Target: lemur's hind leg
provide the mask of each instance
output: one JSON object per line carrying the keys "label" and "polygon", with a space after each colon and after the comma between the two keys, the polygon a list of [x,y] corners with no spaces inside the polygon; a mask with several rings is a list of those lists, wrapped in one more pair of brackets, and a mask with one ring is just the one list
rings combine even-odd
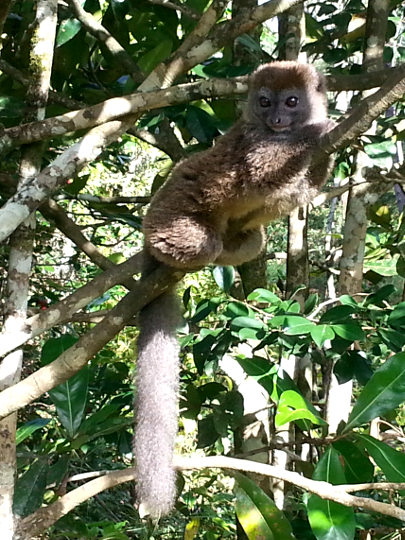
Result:
{"label": "lemur's hind leg", "polygon": [[155,227],[152,231],[147,222],[144,226],[148,242],[147,248],[154,257],[160,261],[172,267],[186,269],[193,269],[202,267],[216,260],[223,248],[222,240],[219,234],[213,227],[208,224],[203,216],[189,215],[191,216],[184,215],[166,223],[162,226]]}
{"label": "lemur's hind leg", "polygon": [[237,266],[243,263],[251,260],[258,256],[263,249],[265,241],[264,236],[264,231],[262,227],[243,231],[223,240],[223,249],[219,256],[216,258],[215,263],[224,266],[230,265]]}

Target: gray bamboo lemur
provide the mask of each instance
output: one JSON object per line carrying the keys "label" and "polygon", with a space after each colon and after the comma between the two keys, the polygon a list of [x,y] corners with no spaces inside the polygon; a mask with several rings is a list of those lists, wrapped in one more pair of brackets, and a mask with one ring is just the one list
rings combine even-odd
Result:
{"label": "gray bamboo lemur", "polygon": [[[144,221],[145,247],[146,256],[144,274],[149,274],[159,262],[177,268],[192,270],[210,263],[221,265],[239,265],[256,257],[264,247],[263,225],[309,202],[325,182],[334,162],[330,157],[311,170],[311,159],[321,137],[333,127],[334,123],[327,119],[327,103],[324,78],[311,66],[292,62],[277,62],[260,66],[250,77],[247,107],[242,118],[212,148],[191,157],[175,167],[169,179],[154,197]],[[175,331],[179,319],[177,301],[173,291],[162,295],[141,311],[137,369],[136,429],[134,440],[138,482],[137,487],[138,499],[151,517],[159,517],[170,512],[176,497],[175,472],[172,466],[173,449],[177,431],[177,415],[179,379],[178,345]]]}

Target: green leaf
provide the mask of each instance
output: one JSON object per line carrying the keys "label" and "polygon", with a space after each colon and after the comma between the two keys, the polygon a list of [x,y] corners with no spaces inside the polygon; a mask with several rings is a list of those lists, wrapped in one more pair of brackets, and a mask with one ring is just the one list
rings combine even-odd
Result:
{"label": "green leaf", "polygon": [[283,392],[280,398],[275,419],[275,425],[278,427],[292,421],[301,420],[308,420],[317,425],[326,425],[326,422],[321,418],[319,414],[313,406],[309,406],[309,403],[305,400],[301,394],[293,390],[288,390]]}
{"label": "green leaf", "polygon": [[250,312],[249,308],[244,304],[240,302],[231,302],[227,304],[227,305],[224,313],[226,317],[233,319],[237,317],[248,316],[249,316]]}
{"label": "green leaf", "polygon": [[96,432],[98,425],[103,422],[117,411],[123,405],[117,402],[105,405],[100,409],[95,412],[83,421],[80,427],[80,434],[86,434],[91,435]]}
{"label": "green leaf", "polygon": [[309,321],[303,317],[295,316],[286,316],[284,322],[285,333],[288,335],[294,335],[309,334],[315,326],[314,322]]}
{"label": "green leaf", "polygon": [[364,144],[364,149],[367,155],[372,159],[375,166],[389,168],[392,166],[393,156],[396,155],[396,146],[392,139],[388,139],[380,142],[368,144]]}
{"label": "green leaf", "polygon": [[334,441],[333,446],[344,458],[344,470],[346,481],[354,484],[372,482],[374,471],[374,466],[364,452],[359,449],[354,443],[345,440]]}
{"label": "green leaf", "polygon": [[368,422],[394,408],[405,401],[405,353],[400,353],[388,359],[377,371],[376,371],[359,396],[353,408],[349,417],[348,422],[344,430],[346,432],[356,427]]}
{"label": "green leaf", "polygon": [[202,143],[208,143],[213,138],[217,131],[217,129],[210,114],[201,108],[190,105],[187,108],[185,120],[187,129],[192,136]]}
{"label": "green leaf", "polygon": [[350,342],[359,341],[363,340],[365,338],[364,333],[362,329],[359,324],[353,321],[349,324],[334,324],[330,326],[338,336]]}
{"label": "green leaf", "polygon": [[326,340],[331,340],[335,337],[335,333],[331,327],[327,325],[323,324],[319,324],[311,330],[311,336],[314,341],[319,348],[322,347]]}
{"label": "green leaf", "polygon": [[52,420],[48,419],[38,418],[37,419],[27,422],[20,427],[17,431],[16,436],[16,445],[20,444],[24,440],[32,435],[36,430],[40,429],[48,424]]}
{"label": "green leaf", "polygon": [[278,296],[271,292],[265,289],[259,288],[253,291],[247,298],[248,301],[266,302],[271,304],[273,303],[278,304],[282,301],[281,300]]}
{"label": "green leaf", "polygon": [[235,275],[235,271],[233,266],[226,266],[224,267],[220,266],[216,266],[213,271],[213,276],[215,281],[220,288],[226,292],[230,289],[234,282]]}
{"label": "green leaf", "polygon": [[390,295],[396,292],[396,288],[391,284],[389,284],[384,286],[375,292],[370,294],[365,300],[363,304],[365,307],[371,304],[383,307],[384,305],[382,302],[387,300]]}
{"label": "green leaf", "polygon": [[59,47],[64,44],[71,40],[72,38],[76,36],[81,29],[81,24],[79,20],[73,18],[62,21],[59,27],[56,39],[56,46]]}
{"label": "green leaf", "polygon": [[402,303],[398,304],[390,314],[387,321],[390,326],[399,327],[405,326],[405,302],[400,302]]}
{"label": "green leaf", "polygon": [[260,357],[246,358],[236,357],[236,359],[246,373],[248,375],[256,380],[268,393],[270,395],[272,394],[274,385],[273,378],[275,374],[276,368],[272,363],[265,359]]}
{"label": "green leaf", "polygon": [[339,299],[342,305],[348,305],[352,307],[356,310],[360,309],[359,308],[359,306],[355,299],[348,295],[342,295]]}
{"label": "green leaf", "polygon": [[268,497],[253,481],[240,473],[232,473],[236,481],[235,489],[236,501],[235,505],[237,517],[243,528],[249,540],[256,540],[260,538],[264,540],[294,540],[294,537],[291,526],[282,511],[277,508],[273,500]]}
{"label": "green leaf", "polygon": [[54,484],[58,488],[67,472],[68,471],[69,457],[68,455],[63,455],[49,468],[47,476],[47,486]]}
{"label": "green leaf", "polygon": [[198,435],[197,448],[204,448],[212,445],[218,440],[219,436],[215,428],[215,424],[213,415],[212,414],[198,421]]}
{"label": "green leaf", "polygon": [[349,305],[341,305],[332,308],[325,312],[321,317],[319,322],[324,324],[325,323],[336,323],[345,319],[349,318],[352,314],[356,312],[355,308]]}
{"label": "green leaf", "polygon": [[389,259],[385,259],[377,261],[370,261],[364,260],[364,271],[370,270],[382,276],[389,277],[396,276],[397,274],[396,266],[397,256],[396,256]]}
{"label": "green leaf", "polygon": [[[86,366],[64,383],[63,383],[48,392],[57,410],[60,421],[65,428],[70,438],[76,434],[84,418],[87,400],[88,384],[88,366]],[[48,340],[44,345],[41,355],[41,363],[45,365],[53,361],[77,342],[77,339],[69,335],[65,335],[61,337]]]}
{"label": "green leaf", "polygon": [[[320,497],[311,494],[307,504],[309,523],[314,534],[318,540],[353,540],[355,532],[355,523],[354,510],[332,501],[321,499]],[[346,480],[339,457],[339,453],[334,448],[330,447],[321,458],[315,470],[313,477],[314,480],[329,482],[334,485],[345,484]]]}
{"label": "green leaf", "polygon": [[63,383],[48,392],[57,410],[59,418],[71,439],[77,433],[84,418],[88,392],[89,370],[87,364],[77,373],[64,383]]}
{"label": "green leaf", "polygon": [[389,482],[405,482],[405,455],[385,443],[374,438],[368,435],[356,434],[356,437],[383,472]]}
{"label": "green leaf", "polygon": [[193,323],[199,322],[205,318],[211,313],[216,311],[223,300],[215,297],[210,299],[201,301],[198,305],[194,314],[190,321]]}
{"label": "green leaf", "polygon": [[19,516],[25,517],[34,512],[41,507],[47,483],[47,476],[49,467],[47,459],[40,459],[33,462],[27,471],[22,476],[17,479],[14,495],[13,512]]}
{"label": "green leaf", "polygon": [[141,59],[138,63],[138,67],[142,70],[144,74],[148,75],[155,67],[166,59],[171,53],[173,44],[172,40],[166,39],[160,43],[153,49],[147,53],[143,55]]}
{"label": "green leaf", "polygon": [[377,333],[381,338],[384,343],[394,352],[401,352],[403,347],[405,344],[405,334],[396,330],[390,328],[386,329],[380,328]]}
{"label": "green leaf", "polygon": [[243,328],[249,328],[257,330],[267,330],[267,326],[261,321],[253,317],[247,317],[241,316],[243,317],[238,317],[232,320],[231,325],[231,330],[237,331]]}
{"label": "green leaf", "polygon": [[304,314],[306,315],[310,313],[315,307],[317,304],[319,300],[319,294],[315,293],[310,295],[309,296],[305,302],[304,307]]}

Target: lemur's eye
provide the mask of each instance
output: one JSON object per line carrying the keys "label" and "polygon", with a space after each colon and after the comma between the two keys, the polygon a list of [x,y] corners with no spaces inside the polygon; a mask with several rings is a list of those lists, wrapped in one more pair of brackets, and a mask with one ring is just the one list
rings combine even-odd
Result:
{"label": "lemur's eye", "polygon": [[262,96],[259,100],[259,103],[261,107],[269,107],[271,104],[270,100],[267,98]]}
{"label": "lemur's eye", "polygon": [[285,103],[288,107],[293,108],[297,106],[299,101],[297,97],[295,96],[291,96],[286,99]]}

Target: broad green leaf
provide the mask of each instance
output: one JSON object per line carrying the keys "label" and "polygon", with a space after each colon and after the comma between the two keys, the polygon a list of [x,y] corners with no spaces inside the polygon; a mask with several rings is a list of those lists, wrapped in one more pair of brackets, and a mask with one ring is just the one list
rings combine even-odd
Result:
{"label": "broad green leaf", "polygon": [[47,486],[54,484],[57,488],[62,481],[68,470],[69,456],[65,454],[66,455],[62,455],[51,467],[50,465],[47,476]]}
{"label": "broad green leaf", "polygon": [[367,306],[371,304],[379,306],[384,304],[381,303],[389,298],[388,297],[396,291],[396,289],[391,283],[382,287],[375,292],[367,296],[363,303],[364,306]]}
{"label": "broad green leaf", "polygon": [[140,68],[143,73],[148,74],[159,64],[165,60],[171,53],[173,44],[172,40],[164,40],[157,45],[154,49],[143,55],[141,59],[138,63],[138,67]]}
{"label": "broad green leaf", "polygon": [[393,161],[393,157],[396,153],[396,146],[392,139],[387,139],[380,142],[377,142],[364,145],[364,149],[367,155],[372,159],[375,166],[381,167],[389,169],[392,165]]}
{"label": "broad green leaf", "polygon": [[342,295],[339,299],[342,305],[348,305],[352,307],[357,310],[359,309],[358,303],[357,303],[355,299],[354,299],[349,295]]}
{"label": "broad green leaf", "polygon": [[[84,418],[87,400],[88,384],[88,366],[86,366],[64,383],[63,383],[48,392],[57,410],[60,421],[65,428],[70,438],[76,434]],[[44,345],[41,355],[41,364],[48,364],[57,358],[77,342],[77,339],[69,335],[64,335],[62,337],[48,340]]]}
{"label": "broad green leaf", "polygon": [[225,316],[230,318],[233,319],[237,317],[248,316],[251,314],[249,308],[244,304],[240,302],[231,302],[227,304],[225,311]]}
{"label": "broad green leaf", "polygon": [[[311,494],[307,504],[309,523],[314,534],[318,540],[353,540],[355,532],[355,520],[353,508],[349,508],[332,501],[322,499],[315,495]],[[345,484],[346,480],[339,457],[339,453],[331,447],[330,447],[321,458],[314,472],[313,479],[315,480],[328,482],[334,485]]]}
{"label": "broad green leaf", "polygon": [[396,263],[398,256],[396,256],[389,259],[385,259],[377,261],[369,261],[365,260],[364,265],[364,270],[370,270],[382,276],[389,277],[397,275],[396,267]]}
{"label": "broad green leaf", "polygon": [[309,334],[315,326],[314,322],[309,321],[303,317],[297,316],[291,315],[293,316],[286,316],[284,321],[285,333],[288,335],[294,335]]}
{"label": "broad green leaf", "polygon": [[405,302],[402,302],[396,306],[390,314],[387,321],[390,326],[399,327],[405,326]]}
{"label": "broad green leaf", "polygon": [[310,420],[313,424],[320,425],[325,425],[326,423],[320,416],[319,414],[313,406],[309,406],[308,402],[297,392],[293,390],[287,390],[282,393],[277,409],[275,420],[276,427],[278,427],[292,421],[299,420]]}
{"label": "broad green leaf", "polygon": [[199,322],[205,318],[211,313],[216,311],[218,307],[222,302],[223,300],[219,298],[215,297],[210,299],[201,301],[198,305],[194,314],[190,321],[193,323]]}
{"label": "broad green leaf", "polygon": [[86,434],[91,435],[97,428],[97,426],[103,422],[118,410],[122,405],[118,403],[112,403],[105,405],[100,409],[92,414],[87,418],[83,422],[80,427],[80,434]]}
{"label": "broad green leaf", "polygon": [[62,21],[59,27],[56,39],[56,46],[58,47],[66,43],[76,36],[81,29],[82,26],[79,20],[72,18],[74,19],[69,19]]}
{"label": "broad green leaf", "polygon": [[309,296],[305,302],[304,307],[304,314],[306,315],[310,313],[315,307],[317,304],[319,300],[319,294],[315,293],[310,295]]}
{"label": "broad green leaf", "polygon": [[405,482],[405,454],[396,450],[387,444],[368,435],[356,434],[356,437],[379,467],[383,472],[389,482]]}
{"label": "broad green leaf", "polygon": [[273,391],[274,382],[273,382],[275,371],[276,370],[275,366],[265,359],[260,357],[246,358],[236,357],[236,359],[241,366],[247,374],[253,378],[271,395]]}
{"label": "broad green leaf", "polygon": [[231,330],[238,331],[243,328],[249,328],[257,330],[267,330],[267,326],[261,321],[253,317],[246,317],[242,316],[236,318],[231,321]]}
{"label": "broad green leaf", "polygon": [[17,430],[16,437],[16,445],[20,444],[24,440],[32,435],[36,430],[40,429],[45,426],[51,421],[50,419],[36,418],[36,419],[25,423]]}
{"label": "broad green leaf", "polygon": [[265,335],[265,333],[263,329],[259,329],[259,330],[251,328],[243,328],[238,332],[238,336],[241,341],[248,340],[257,340],[259,341],[263,339]]}
{"label": "broad green leaf", "polygon": [[373,481],[374,466],[364,452],[359,449],[356,445],[349,441],[342,439],[333,443],[333,447],[344,457],[344,470],[346,481],[349,483],[365,483]]}
{"label": "broad green leaf", "polygon": [[260,538],[264,540],[294,540],[294,536],[289,522],[284,515],[282,511],[277,508],[273,500],[268,497],[253,481],[240,473],[234,472],[233,475],[236,481],[236,484],[234,489],[236,497],[235,507],[238,518],[249,540],[256,540]]}
{"label": "broad green leaf", "polygon": [[217,341],[217,337],[214,333],[206,335],[201,341],[194,343],[193,348],[193,354],[194,362],[199,373],[202,374],[204,369],[205,364],[208,359],[209,355]]}
{"label": "broad green leaf", "polygon": [[190,105],[187,108],[185,119],[186,126],[190,134],[194,137],[201,143],[209,143],[217,132],[216,124],[210,114],[198,107]]}
{"label": "broad green leaf", "polygon": [[259,288],[255,290],[251,293],[250,293],[247,299],[250,301],[273,303],[279,304],[282,300],[273,293],[265,289]]}
{"label": "broad green leaf", "polygon": [[385,329],[380,327],[377,333],[381,338],[384,343],[394,352],[401,352],[403,347],[405,344],[405,333],[389,328]]}
{"label": "broad green leaf", "polygon": [[316,326],[311,330],[311,336],[314,341],[319,348],[322,347],[326,340],[331,340],[335,337],[335,333],[331,327],[325,324],[320,324]]}
{"label": "broad green leaf", "polygon": [[198,433],[197,448],[204,448],[212,445],[218,440],[219,436],[215,428],[214,418],[212,414],[198,421]]}
{"label": "broad green leaf", "polygon": [[319,321],[321,323],[337,323],[346,319],[356,312],[355,308],[349,305],[341,305],[332,308],[325,312],[321,317]]}
{"label": "broad green leaf", "polygon": [[351,412],[346,426],[343,430],[346,432],[358,426],[368,422],[394,408],[405,401],[405,353],[400,353],[387,360],[374,374],[364,388],[357,400]]}
{"label": "broad green leaf", "polygon": [[218,286],[224,291],[228,291],[233,284],[235,275],[235,271],[233,266],[228,266],[222,267],[216,266],[213,271],[213,276]]}
{"label": "broad green leaf", "polygon": [[47,483],[47,476],[49,467],[47,459],[40,459],[33,462],[25,473],[17,479],[14,495],[13,510],[18,516],[25,517],[34,512],[42,505]]}
{"label": "broad green leaf", "polygon": [[84,418],[88,392],[89,369],[87,365],[74,375],[67,381],[50,390],[49,394],[57,410],[59,418],[71,439],[77,433]]}
{"label": "broad green leaf", "polygon": [[338,336],[346,340],[351,342],[363,340],[365,336],[363,330],[357,322],[352,321],[350,324],[334,324],[330,326]]}

